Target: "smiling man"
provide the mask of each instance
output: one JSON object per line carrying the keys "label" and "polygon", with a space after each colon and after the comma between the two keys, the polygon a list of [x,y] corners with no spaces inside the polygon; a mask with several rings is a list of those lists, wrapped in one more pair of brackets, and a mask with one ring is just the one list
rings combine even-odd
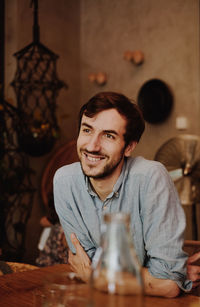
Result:
{"label": "smiling man", "polygon": [[94,96],[81,108],[79,116],[79,134],[77,142],[77,150],[80,161],[60,168],[54,176],[54,193],[55,205],[70,248],[68,261],[73,269],[84,281],[88,281],[91,271],[91,261],[100,242],[100,230],[103,213],[124,211],[131,214],[131,236],[139,259],[143,268],[146,294],[169,297],[174,297],[180,294],[180,289],[188,291],[193,284],[186,278],[186,267],[187,255],[182,251],[183,237],[185,226],[185,217],[177,193],[165,167],[158,162],[147,160],[141,157],[130,157],[140,139],[145,127],[142,115],[136,104],[132,103],[128,98],[121,94],[110,92],[103,92]]}
{"label": "smiling man", "polygon": [[81,162],[81,166],[84,174],[90,178],[91,185],[102,201],[112,192],[113,187],[121,172],[124,161],[124,157],[129,157],[136,144],[136,140],[127,146],[125,145],[124,135],[126,131],[126,120],[114,109],[109,109],[101,112],[91,118],[83,114],[81,124],[81,126],[77,143],[77,147],[79,158]]}

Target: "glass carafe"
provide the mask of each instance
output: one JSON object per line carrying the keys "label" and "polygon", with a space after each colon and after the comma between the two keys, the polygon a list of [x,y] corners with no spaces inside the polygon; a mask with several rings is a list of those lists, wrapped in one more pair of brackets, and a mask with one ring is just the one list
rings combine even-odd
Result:
{"label": "glass carafe", "polygon": [[91,278],[92,288],[111,294],[130,295],[137,295],[141,296],[143,293],[143,283],[141,271],[141,266],[138,260],[131,241],[129,231],[130,215],[125,213],[120,212],[118,213],[104,214],[104,222],[101,235],[101,245],[97,250],[93,260],[92,267],[93,269]]}

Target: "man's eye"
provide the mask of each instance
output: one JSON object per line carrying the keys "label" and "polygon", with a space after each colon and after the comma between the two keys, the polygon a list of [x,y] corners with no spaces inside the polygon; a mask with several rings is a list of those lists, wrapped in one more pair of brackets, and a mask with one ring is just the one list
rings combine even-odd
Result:
{"label": "man's eye", "polygon": [[114,136],[111,134],[106,134],[106,137],[109,139],[114,139]]}
{"label": "man's eye", "polygon": [[90,131],[90,129],[86,128],[85,127],[82,131],[85,133],[89,133]]}

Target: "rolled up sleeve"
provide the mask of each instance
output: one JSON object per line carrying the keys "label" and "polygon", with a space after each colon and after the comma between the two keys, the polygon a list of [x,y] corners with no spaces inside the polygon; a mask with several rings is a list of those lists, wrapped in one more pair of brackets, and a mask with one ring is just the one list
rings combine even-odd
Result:
{"label": "rolled up sleeve", "polygon": [[186,269],[187,254],[182,249],[184,240],[185,220],[184,212],[182,208],[174,185],[164,166],[158,164],[158,169],[151,172],[149,180],[145,187],[145,192],[143,221],[144,241],[147,257],[145,265],[153,277],[164,279],[169,279],[175,281],[182,290],[189,291],[192,286],[192,282],[186,279],[187,274]]}

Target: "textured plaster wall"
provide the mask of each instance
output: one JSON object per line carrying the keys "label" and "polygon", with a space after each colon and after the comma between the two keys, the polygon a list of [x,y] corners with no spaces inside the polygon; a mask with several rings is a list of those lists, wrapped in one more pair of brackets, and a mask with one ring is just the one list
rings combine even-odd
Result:
{"label": "textured plaster wall", "polygon": [[[199,134],[200,130],[199,119],[200,114],[199,103],[199,0],[193,0],[125,0],[121,1],[103,0],[83,0],[81,6],[81,103],[85,102],[92,95],[100,91],[118,91],[137,101],[137,96],[140,88],[148,79],[159,78],[166,82],[172,90],[174,97],[174,108],[169,118],[161,124],[155,125],[147,124],[142,140],[135,152],[148,158],[153,158],[157,149],[168,139],[180,133],[190,133]],[[123,59],[124,50],[142,50],[145,55],[145,61],[143,65],[137,67]],[[108,75],[108,82],[104,87],[89,82],[87,77],[90,72],[105,71]],[[176,116],[186,116],[188,120],[188,129],[184,131],[177,131],[175,125]]]}

